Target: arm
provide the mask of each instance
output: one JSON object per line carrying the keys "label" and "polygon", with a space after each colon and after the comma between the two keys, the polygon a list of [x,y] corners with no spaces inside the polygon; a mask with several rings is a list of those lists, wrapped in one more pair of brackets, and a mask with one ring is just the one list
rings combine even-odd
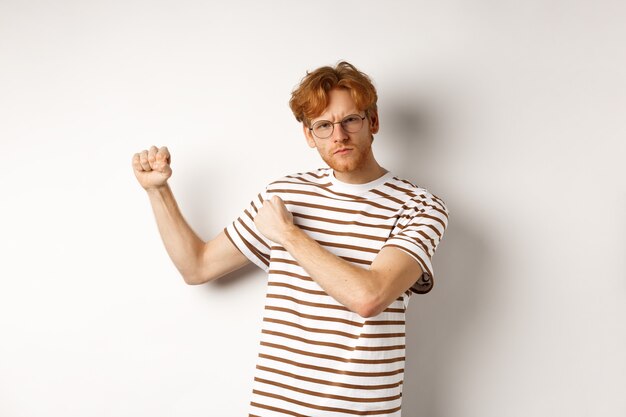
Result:
{"label": "arm", "polygon": [[391,247],[382,248],[368,269],[356,266],[334,255],[326,250],[293,223],[293,218],[278,196],[265,202],[255,219],[256,227],[269,239],[282,245],[326,292],[350,310],[364,317],[371,317],[379,314],[412,285],[422,274],[422,269],[412,257],[401,250]]}
{"label": "arm", "polygon": [[206,243],[197,236],[184,219],[180,211],[167,181],[172,174],[170,163],[170,155],[167,147],[158,148],[154,146],[134,155],[132,163],[135,175],[140,184],[146,191],[150,200],[162,240],[170,257],[181,274],[187,284],[200,284],[220,277],[247,264],[248,260],[229,240],[223,231],[214,239]]}
{"label": "arm", "polygon": [[159,231],[167,252],[187,284],[195,285],[214,280],[247,264],[249,260],[232,244],[223,231],[212,240],[204,243],[190,227],[184,219],[168,184],[160,188],[147,190],[157,223]]}

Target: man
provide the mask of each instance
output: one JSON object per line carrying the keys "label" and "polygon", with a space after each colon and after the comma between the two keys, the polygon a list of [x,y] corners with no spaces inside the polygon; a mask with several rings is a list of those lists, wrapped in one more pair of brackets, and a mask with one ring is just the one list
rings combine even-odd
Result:
{"label": "man", "polygon": [[140,184],[147,190],[166,249],[187,284],[199,284],[216,279],[251,262],[269,272],[264,318],[249,416],[352,416],[357,415],[400,416],[405,347],[405,310],[412,293],[427,293],[433,286],[432,257],[448,223],[448,211],[442,200],[425,190],[395,176],[377,163],[370,146],[379,128],[376,91],[369,78],[349,63],[341,62],[335,67],[323,67],[307,74],[291,96],[290,107],[302,127],[307,144],[316,150],[329,167],[287,176],[269,184],[240,216],[214,239],[206,243],[199,239],[184,220],[166,181],[171,175],[170,156],[166,147],[149,149],[133,156],[133,167]]}

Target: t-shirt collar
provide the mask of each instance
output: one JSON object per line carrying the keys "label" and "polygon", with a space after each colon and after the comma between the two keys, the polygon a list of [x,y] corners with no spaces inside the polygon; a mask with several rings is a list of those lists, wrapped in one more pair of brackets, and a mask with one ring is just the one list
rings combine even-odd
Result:
{"label": "t-shirt collar", "polygon": [[393,178],[393,174],[389,171],[378,178],[374,180],[367,183],[357,184],[352,184],[340,181],[336,178],[334,174],[334,170],[330,169],[330,173],[329,177],[332,184],[332,187],[338,191],[344,192],[357,195],[364,193],[370,190],[378,187]]}

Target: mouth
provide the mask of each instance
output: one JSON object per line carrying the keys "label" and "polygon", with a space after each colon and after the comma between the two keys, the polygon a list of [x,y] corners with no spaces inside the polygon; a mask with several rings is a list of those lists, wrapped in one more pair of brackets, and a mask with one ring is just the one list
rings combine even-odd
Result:
{"label": "mouth", "polygon": [[334,152],[335,155],[343,155],[348,153],[353,149],[349,148],[343,148]]}

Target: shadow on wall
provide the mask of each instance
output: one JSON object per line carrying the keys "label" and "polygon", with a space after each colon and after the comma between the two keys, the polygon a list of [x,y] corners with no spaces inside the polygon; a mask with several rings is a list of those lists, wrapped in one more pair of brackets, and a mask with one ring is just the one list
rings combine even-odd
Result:
{"label": "shadow on wall", "polygon": [[[482,303],[481,298],[490,292],[486,290],[487,284],[483,277],[483,270],[489,258],[488,249],[476,231],[468,224],[464,224],[461,216],[457,215],[452,220],[434,259],[435,279],[435,286],[429,294],[412,296],[407,315],[407,325],[405,383],[403,390],[403,415],[407,417],[447,417],[446,406],[451,396],[449,380],[459,373],[453,369],[458,363],[459,354],[464,350],[465,341],[472,336],[467,333],[473,326],[473,322]],[[463,381],[454,381],[455,389],[463,385]]]}
{"label": "shadow on wall", "polygon": [[[489,249],[477,230],[472,227],[471,219],[464,218],[462,208],[452,205],[453,196],[447,195],[429,182],[441,175],[446,175],[445,163],[441,164],[446,156],[440,154],[455,141],[447,137],[439,116],[444,113],[412,102],[396,102],[387,107],[385,124],[391,133],[387,139],[398,152],[400,166],[392,167],[394,171],[433,192],[445,201],[451,213],[448,227],[434,257],[435,285],[430,293],[423,295],[414,295],[411,299],[407,314],[407,342],[405,376],[405,384],[403,390],[403,417],[447,417],[446,404],[450,399],[449,379],[458,373],[453,369],[457,363],[458,353],[464,350],[464,344],[477,311],[482,303],[481,298],[487,294],[483,271],[489,260]],[[455,387],[462,385],[462,381],[455,381]]]}

